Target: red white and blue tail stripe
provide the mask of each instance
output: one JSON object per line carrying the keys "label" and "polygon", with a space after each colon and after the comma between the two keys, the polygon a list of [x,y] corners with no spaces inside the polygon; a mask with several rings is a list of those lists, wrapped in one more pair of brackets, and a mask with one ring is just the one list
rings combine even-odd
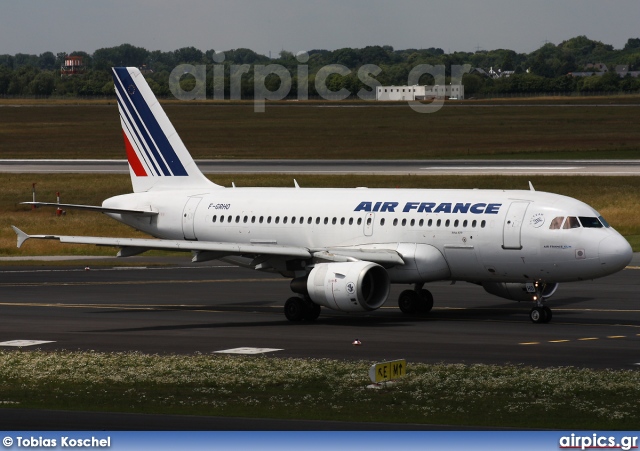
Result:
{"label": "red white and blue tail stripe", "polygon": [[113,67],[113,77],[123,131],[125,146],[134,192],[140,192],[153,190],[219,186],[209,181],[200,171],[144,78],[137,68]]}

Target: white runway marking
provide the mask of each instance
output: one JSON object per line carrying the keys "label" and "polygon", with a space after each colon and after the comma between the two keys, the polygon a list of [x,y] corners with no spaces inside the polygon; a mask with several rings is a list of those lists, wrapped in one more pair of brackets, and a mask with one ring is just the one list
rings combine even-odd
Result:
{"label": "white runway marking", "polygon": [[265,348],[241,347],[241,348],[228,349],[228,350],[215,351],[214,353],[233,354],[239,354],[250,355],[261,354],[271,352],[280,351],[284,349]]}
{"label": "white runway marking", "polygon": [[494,170],[498,171],[519,170],[569,170],[584,169],[584,167],[571,167],[567,166],[563,167],[548,167],[542,166],[538,167],[530,166],[461,166],[455,166],[447,167],[443,166],[441,167],[424,167],[419,169],[426,170],[454,170],[458,171],[473,170]]}
{"label": "white runway marking", "polygon": [[22,347],[40,345],[38,344],[54,343],[54,341],[31,340],[11,340],[13,341],[0,342],[0,346]]}

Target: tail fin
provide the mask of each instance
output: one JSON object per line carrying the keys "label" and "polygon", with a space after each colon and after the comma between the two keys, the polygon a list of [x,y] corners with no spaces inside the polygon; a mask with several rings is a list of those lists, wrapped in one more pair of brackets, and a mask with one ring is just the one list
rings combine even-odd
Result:
{"label": "tail fin", "polygon": [[207,179],[198,168],[140,71],[134,67],[115,67],[113,71],[113,77],[123,131],[125,145],[134,192],[171,189],[220,187]]}

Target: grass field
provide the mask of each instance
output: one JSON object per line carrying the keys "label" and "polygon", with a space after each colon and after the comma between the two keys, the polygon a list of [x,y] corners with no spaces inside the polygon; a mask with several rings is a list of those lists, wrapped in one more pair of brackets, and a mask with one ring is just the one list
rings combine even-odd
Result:
{"label": "grass field", "polygon": [[[378,104],[361,102],[331,103],[283,103],[268,105],[265,113],[254,113],[252,103],[195,103],[165,102],[165,109],[188,148],[196,159],[233,158],[339,158],[373,159],[512,158],[623,159],[640,158],[640,128],[637,123],[640,112],[640,97],[632,97],[636,103],[610,105],[613,99],[587,99],[582,101],[602,102],[599,106],[585,105],[569,97],[530,101],[527,107],[520,106],[524,101],[465,102],[460,104],[449,104],[433,115],[416,113],[405,104],[382,107]],[[0,108],[0,158],[83,158],[104,159],[125,158],[116,103],[112,101],[78,102],[74,105],[23,101],[21,106],[11,104]]]}
{"label": "grass field", "polygon": [[373,362],[353,362],[324,359],[282,359],[271,357],[236,357],[209,355],[147,355],[136,353],[59,352],[47,353],[38,351],[20,352],[0,351],[0,401],[4,407],[115,411],[126,412],[276,418],[440,424],[524,428],[636,430],[640,420],[640,402],[638,398],[640,375],[638,371],[610,371],[570,368],[536,368],[520,366],[422,364],[407,361],[407,376],[397,384],[381,390],[368,389],[368,369]]}
{"label": "grass field", "polygon": [[[16,237],[9,225],[15,225],[32,234],[49,234],[142,237],[146,236],[101,214],[71,210],[63,217],[56,217],[53,208],[42,208],[34,211],[17,203],[31,200],[31,184],[37,183],[38,201],[55,202],[55,192],[60,191],[63,203],[100,205],[105,198],[131,191],[129,175],[29,174],[2,174],[0,178],[0,255],[114,255],[115,251],[111,248],[77,245],[62,245],[54,241],[29,241],[20,249],[16,249]],[[215,177],[215,182],[229,187],[233,181],[237,186],[275,186],[292,187],[294,176],[302,187],[349,187],[366,186],[370,187],[492,189],[528,189],[528,180],[532,181],[537,190],[557,193],[577,198],[593,206],[619,231],[627,238],[636,251],[640,251],[640,213],[637,208],[640,203],[640,177],[540,176],[536,177],[510,176],[372,176],[304,175],[227,175]]]}

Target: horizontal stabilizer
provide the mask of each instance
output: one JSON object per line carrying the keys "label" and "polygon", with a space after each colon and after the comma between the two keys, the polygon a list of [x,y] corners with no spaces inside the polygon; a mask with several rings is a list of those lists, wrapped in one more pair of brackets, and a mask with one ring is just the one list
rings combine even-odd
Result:
{"label": "horizontal stabilizer", "polygon": [[71,209],[76,209],[106,213],[127,214],[146,216],[157,216],[158,212],[153,211],[135,210],[114,208],[110,208],[99,206],[95,206],[71,204],[48,203],[44,202],[23,202],[20,204],[29,205],[33,205],[39,207],[44,206]]}
{"label": "horizontal stabilizer", "polygon": [[[151,250],[188,251],[202,251],[217,252],[228,255],[275,255],[287,257],[307,259],[312,257],[308,249],[300,247],[276,245],[210,242],[202,241],[124,238],[77,236],[49,235],[28,235],[16,227],[11,226],[18,236],[18,248],[28,239],[49,239],[58,240],[62,243],[83,244],[91,244],[101,246],[111,246],[137,250],[142,249]],[[120,255],[132,255],[127,250]]]}

